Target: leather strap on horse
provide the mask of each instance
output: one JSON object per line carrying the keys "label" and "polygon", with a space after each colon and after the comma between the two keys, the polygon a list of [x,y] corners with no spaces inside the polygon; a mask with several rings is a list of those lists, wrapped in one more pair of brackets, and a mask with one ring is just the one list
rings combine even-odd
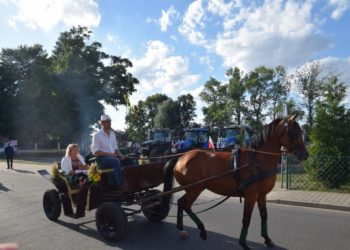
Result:
{"label": "leather strap on horse", "polygon": [[257,150],[250,148],[241,148],[240,150],[243,152],[254,152],[262,154],[270,155],[275,156],[282,156],[282,153],[276,153],[263,151]]}
{"label": "leather strap on horse", "polygon": [[[255,158],[255,153],[265,154],[275,156],[280,156],[283,154],[279,153],[275,153],[256,150],[255,149],[241,148],[237,149],[237,148],[232,150],[232,163],[233,171],[234,175],[233,175],[237,182],[237,192],[239,196],[240,200],[240,202],[242,202],[243,192],[243,190],[253,183],[253,182],[262,180],[266,178],[277,174],[277,169],[275,168],[270,170],[262,171],[258,166],[259,174],[255,175],[253,173],[253,167],[255,166],[254,162]],[[249,155],[248,164],[243,167],[239,166],[239,157],[240,150],[243,152],[249,152]],[[240,178],[239,171],[245,167],[249,167],[249,169],[250,177],[247,179],[242,181]]]}
{"label": "leather strap on horse", "polygon": [[277,174],[277,170],[275,167],[274,169],[268,170],[262,172],[257,175],[254,175],[249,178],[245,180],[240,182],[238,186],[238,189],[242,191],[243,190],[249,186],[251,184],[256,181],[259,181],[271,176],[273,176]]}
{"label": "leather strap on horse", "polygon": [[186,153],[177,153],[179,154],[175,154],[164,156],[152,157],[142,158],[129,156],[126,158],[133,159],[147,160],[154,159],[165,159],[169,158],[178,157],[183,155]]}
{"label": "leather strap on horse", "polygon": [[218,206],[224,202],[232,196],[226,196],[226,197],[216,204],[211,206],[210,207],[200,211],[199,211],[194,214],[199,214],[207,211],[216,207],[217,206]]}

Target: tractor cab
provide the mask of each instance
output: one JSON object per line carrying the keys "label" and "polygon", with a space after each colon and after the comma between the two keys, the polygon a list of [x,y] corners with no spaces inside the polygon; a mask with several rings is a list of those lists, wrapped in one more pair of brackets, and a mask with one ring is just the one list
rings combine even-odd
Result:
{"label": "tractor cab", "polygon": [[159,156],[163,155],[165,150],[169,148],[170,148],[173,138],[173,131],[169,129],[164,129],[156,128],[148,131],[148,139],[141,144],[141,153],[145,156],[152,157]]}
{"label": "tractor cab", "polygon": [[209,129],[205,128],[190,128],[185,130],[185,134],[184,139],[181,140],[177,142],[173,145],[173,150],[172,148],[173,153],[178,152],[185,152],[192,149],[197,148],[204,149],[208,149],[209,135]]}
{"label": "tractor cab", "polygon": [[250,127],[246,125],[230,125],[232,126],[227,126],[222,129],[219,130],[219,134],[217,142],[217,149],[219,150],[230,149],[234,148],[235,145],[250,145],[252,141],[252,131]]}

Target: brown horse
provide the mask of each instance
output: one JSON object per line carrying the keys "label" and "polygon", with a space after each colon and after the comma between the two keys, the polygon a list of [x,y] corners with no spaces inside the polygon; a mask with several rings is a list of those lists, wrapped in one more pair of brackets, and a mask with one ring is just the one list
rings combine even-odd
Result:
{"label": "brown horse", "polygon": [[[216,152],[201,150],[197,150],[189,151],[178,160],[174,169],[174,175],[178,183],[182,186],[197,182],[200,184],[185,188],[185,194],[178,201],[177,227],[180,231],[180,236],[183,238],[189,235],[183,228],[183,210],[185,210],[189,216],[195,223],[200,231],[200,237],[205,241],[207,233],[204,225],[196,215],[192,212],[191,206],[205,188],[220,195],[236,197],[239,196],[244,197],[244,203],[243,224],[239,240],[239,244],[245,249],[249,249],[246,240],[252,212],[256,202],[258,203],[259,210],[261,218],[261,235],[265,240],[265,244],[272,248],[274,244],[268,235],[267,222],[266,195],[273,189],[276,179],[276,169],[280,158],[281,146],[284,146],[288,152],[292,153],[301,160],[307,159],[308,155],[307,151],[303,142],[301,129],[299,125],[295,120],[296,116],[286,119],[277,119],[265,127],[259,135],[254,138],[251,149],[240,148],[236,157],[233,159],[231,152]],[[229,172],[236,165],[232,162],[236,162],[237,171],[217,179],[212,179],[207,182],[200,182],[204,179],[219,175],[225,172]]]}

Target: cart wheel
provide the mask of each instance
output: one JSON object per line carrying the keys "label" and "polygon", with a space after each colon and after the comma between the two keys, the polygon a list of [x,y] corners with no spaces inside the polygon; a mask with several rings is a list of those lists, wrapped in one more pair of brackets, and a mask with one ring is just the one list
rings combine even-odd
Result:
{"label": "cart wheel", "polygon": [[52,190],[48,190],[44,193],[43,200],[43,205],[44,211],[49,220],[56,221],[59,216],[60,216],[61,212],[61,203],[60,198],[58,192],[54,189],[50,189]]}
{"label": "cart wheel", "polygon": [[[141,205],[141,209],[143,213],[148,220],[152,222],[159,222],[166,218],[168,215],[170,209],[169,198],[165,197],[161,198],[160,198],[153,201],[146,202]],[[162,192],[158,190],[153,189],[155,190],[150,190],[151,192],[151,196]],[[155,202],[159,202],[161,203],[152,207],[147,208],[145,208]]]}
{"label": "cart wheel", "polygon": [[117,242],[125,235],[127,226],[127,219],[126,215],[120,205],[120,204],[113,202],[105,202],[99,206],[96,212],[96,223],[97,229],[101,236],[108,241]]}

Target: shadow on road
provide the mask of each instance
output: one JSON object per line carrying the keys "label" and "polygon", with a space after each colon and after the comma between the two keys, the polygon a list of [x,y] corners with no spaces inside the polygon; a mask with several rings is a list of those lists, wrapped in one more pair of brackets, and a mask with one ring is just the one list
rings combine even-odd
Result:
{"label": "shadow on road", "polygon": [[3,186],[2,182],[1,184],[0,182],[0,191],[9,192],[7,191],[11,191],[13,190],[6,188],[8,187]]}
{"label": "shadow on road", "polygon": [[35,172],[27,170],[15,169],[12,170],[19,173],[28,174],[35,174]]}
{"label": "shadow on road", "polygon": [[[159,249],[176,250],[180,249],[184,250],[203,249],[203,250],[210,249],[241,249],[238,243],[238,238],[230,237],[226,235],[214,232],[208,231],[208,238],[206,242],[200,239],[197,228],[189,227],[185,227],[191,236],[185,240],[181,240],[178,235],[178,231],[175,224],[170,222],[152,223],[147,220],[142,216],[134,216],[129,219],[126,236],[119,242],[115,243],[106,241],[100,236],[95,227],[91,228],[91,223],[94,223],[94,220],[86,221],[82,223],[72,223],[59,220],[57,223],[70,229],[105,243],[106,245],[123,249],[133,250],[134,249]],[[266,249],[265,245],[261,243],[251,242],[248,241],[248,245],[254,249]],[[284,250],[286,249],[276,246],[273,250]],[[262,238],[260,242],[264,242]]]}

